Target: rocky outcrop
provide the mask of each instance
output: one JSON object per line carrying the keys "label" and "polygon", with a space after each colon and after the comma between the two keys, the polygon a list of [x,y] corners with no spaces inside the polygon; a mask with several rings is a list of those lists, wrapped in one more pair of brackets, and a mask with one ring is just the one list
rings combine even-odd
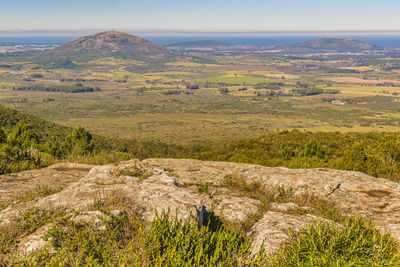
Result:
{"label": "rocky outcrop", "polygon": [[90,165],[67,163],[61,163],[39,170],[32,170],[14,174],[0,175],[0,202],[8,201],[19,195],[22,195],[26,192],[34,190],[39,186],[60,187],[65,187],[72,183],[77,181],[84,177],[94,166]]}
{"label": "rocky outcrop", "polygon": [[[126,204],[135,206],[143,220],[152,221],[156,212],[160,213],[164,210],[170,210],[170,216],[176,216],[180,219],[185,219],[191,216],[197,217],[200,224],[207,213],[212,210],[225,221],[245,224],[251,222],[248,234],[254,239],[253,248],[254,254],[262,243],[268,252],[276,252],[281,242],[287,239],[289,230],[298,231],[313,221],[325,219],[308,214],[307,208],[291,202],[270,204],[267,211],[258,199],[252,198],[250,194],[240,194],[231,190],[225,183],[226,176],[233,175],[243,177],[245,182],[250,184],[256,182],[266,188],[279,186],[290,189],[295,195],[306,193],[315,194],[332,201],[346,214],[358,214],[365,217],[369,217],[383,230],[389,231],[393,236],[400,238],[400,211],[399,207],[400,187],[398,183],[383,179],[375,178],[362,173],[327,169],[302,169],[272,168],[255,165],[220,162],[207,162],[195,160],[161,159],[149,159],[142,161],[134,160],[114,166],[110,165],[92,167],[87,165],[67,164],[56,165],[42,170],[30,171],[14,175],[0,176],[0,184],[4,199],[11,196],[19,188],[23,189],[27,185],[38,183],[52,183],[58,179],[63,183],[64,189],[60,192],[28,202],[14,203],[0,213],[0,224],[4,225],[10,222],[14,216],[29,207],[62,207],[83,212],[88,220],[95,217],[95,209],[102,206],[121,211]],[[20,251],[28,252],[43,245],[41,237],[47,228],[45,227],[24,238],[20,245]],[[291,210],[302,209],[302,215],[295,215]]]}
{"label": "rocky outcrop", "polygon": [[[173,170],[173,174],[177,176],[181,184],[189,184],[195,181],[201,183],[207,182],[214,185],[222,185],[226,175],[238,174],[245,177],[248,183],[256,181],[262,183],[265,187],[280,186],[287,188],[292,188],[295,193],[299,194],[307,192],[316,194],[331,200],[335,202],[346,214],[357,214],[367,217],[371,217],[378,225],[385,226],[400,223],[400,211],[399,207],[400,191],[400,184],[386,179],[376,178],[370,176],[363,173],[320,168],[316,169],[291,169],[279,167],[275,168],[256,165],[221,162],[205,162],[194,160],[156,159],[149,159],[144,161],[145,164],[169,170]],[[340,184],[340,187],[331,194],[332,190]]]}

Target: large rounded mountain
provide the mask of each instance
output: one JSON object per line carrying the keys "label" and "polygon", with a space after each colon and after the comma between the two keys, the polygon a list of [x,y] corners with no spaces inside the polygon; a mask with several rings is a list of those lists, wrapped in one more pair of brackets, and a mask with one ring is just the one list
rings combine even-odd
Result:
{"label": "large rounded mountain", "polygon": [[158,45],[140,37],[121,32],[113,31],[106,32],[103,32],[79,38],[59,46],[53,49],[52,52],[58,54],[79,54],[86,53],[100,55],[117,54],[138,57],[154,57],[152,56],[161,57],[170,55],[173,53],[166,48]]}

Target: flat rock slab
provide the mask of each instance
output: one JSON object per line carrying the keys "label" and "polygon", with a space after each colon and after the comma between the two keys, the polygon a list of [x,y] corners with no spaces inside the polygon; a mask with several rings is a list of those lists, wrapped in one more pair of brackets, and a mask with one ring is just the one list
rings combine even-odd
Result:
{"label": "flat rock slab", "polygon": [[39,186],[48,186],[52,188],[64,187],[83,178],[90,170],[94,166],[90,165],[67,163],[60,163],[43,169],[26,171],[14,174],[0,175],[0,202],[10,201],[16,197],[22,195],[26,192],[33,190]]}
{"label": "flat rock slab", "polygon": [[288,235],[289,231],[296,233],[303,229],[308,225],[316,220],[323,222],[332,223],[331,221],[326,220],[322,218],[311,215],[303,215],[299,216],[281,213],[279,212],[268,211],[264,215],[262,219],[253,225],[252,229],[247,234],[253,238],[252,249],[252,253],[255,254],[257,253],[262,245],[264,245],[265,251],[268,253],[276,253],[279,248],[281,243],[288,240]]}

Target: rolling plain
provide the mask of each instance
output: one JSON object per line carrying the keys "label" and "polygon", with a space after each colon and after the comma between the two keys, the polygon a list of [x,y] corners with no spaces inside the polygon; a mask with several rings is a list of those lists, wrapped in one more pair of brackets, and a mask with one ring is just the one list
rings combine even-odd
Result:
{"label": "rolling plain", "polygon": [[[0,72],[0,103],[5,106],[71,127],[82,126],[97,134],[113,137],[147,140],[159,140],[163,142],[182,144],[201,142],[215,143],[289,129],[297,129],[301,131],[339,131],[343,132],[398,131],[400,126],[399,105],[400,81],[400,60],[393,58],[373,58],[337,59],[318,57],[303,58],[296,56],[255,54],[238,55],[222,54],[208,54],[200,56],[186,55],[176,55],[163,58],[136,59],[108,57],[60,62],[61,67],[40,62],[40,58],[1,57]],[[66,91],[52,91],[50,88],[94,88],[93,92],[74,93]],[[37,90],[23,90],[24,87],[43,87]]]}

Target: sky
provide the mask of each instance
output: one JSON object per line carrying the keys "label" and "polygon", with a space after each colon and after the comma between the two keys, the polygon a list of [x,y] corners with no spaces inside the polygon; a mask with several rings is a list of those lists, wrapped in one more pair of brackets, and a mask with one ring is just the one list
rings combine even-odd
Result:
{"label": "sky", "polygon": [[232,0],[163,0],[145,0],[141,1],[129,0],[0,0],[0,33],[4,33],[16,31],[49,32],[53,33],[62,32],[74,32],[96,30],[121,30],[133,32],[265,32],[274,31],[278,32],[287,31],[299,32],[306,31],[395,31],[400,32],[400,0],[301,0],[248,0],[244,1]]}

